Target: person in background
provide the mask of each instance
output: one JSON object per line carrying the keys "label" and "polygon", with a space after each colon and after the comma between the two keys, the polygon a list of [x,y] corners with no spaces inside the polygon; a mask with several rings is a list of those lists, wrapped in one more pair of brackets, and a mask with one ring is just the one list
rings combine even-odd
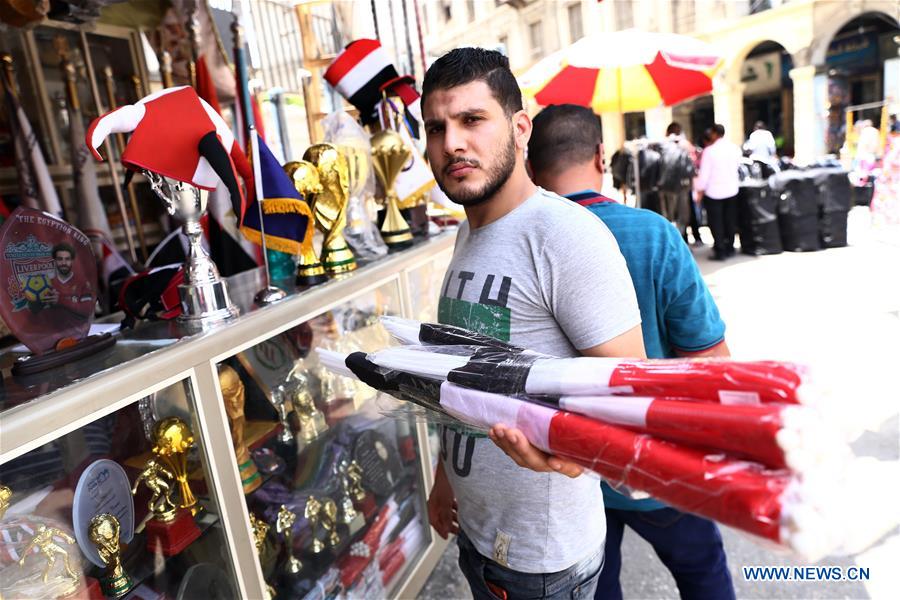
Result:
{"label": "person in background", "polygon": [[[428,159],[437,183],[450,199],[464,207],[468,219],[460,226],[451,263],[445,277],[438,308],[439,322],[460,326],[553,356],[644,356],[639,309],[627,267],[612,234],[600,220],[576,204],[535,186],[526,173],[524,154],[531,131],[531,120],[523,108],[521,92],[506,57],[498,52],[477,48],[458,48],[437,59],[425,74],[421,100]],[[519,598],[585,599],[592,597],[603,561],[605,522],[600,484],[575,463],[546,455],[530,444],[521,431],[496,424],[487,437],[449,427],[442,428],[442,452],[428,504],[430,522],[441,537],[458,532],[459,564],[476,599]]]}
{"label": "person in background", "polygon": [[724,139],[726,129],[720,124],[715,124],[710,134],[711,143],[702,151],[699,172],[694,182],[694,188],[698,201],[701,197],[707,216],[707,220],[714,239],[712,260],[723,261],[735,254],[734,241],[737,225],[737,196],[739,189],[739,168],[741,157],[741,151],[736,145]]}
{"label": "person in background", "polygon": [[673,121],[667,128],[666,139],[662,144],[658,186],[660,200],[661,214],[676,226],[683,239],[687,244],[687,227],[690,220],[689,215],[692,205],[690,190],[692,179],[695,173],[695,149],[683,136],[681,126]]}
{"label": "person in background", "polygon": [[773,135],[767,128],[763,121],[757,121],[743,148],[748,153],[750,158],[756,160],[769,164],[774,162],[776,158],[776,143]]}
{"label": "person in background", "polygon": [[[648,358],[672,358],[680,356],[726,357],[730,355],[724,336],[725,324],[689,250],[671,224],[651,211],[628,207],[603,196],[598,191],[603,181],[603,152],[599,119],[589,108],[572,105],[549,106],[535,117],[528,155],[534,182],[587,208],[604,222],[616,238],[631,275],[640,308],[644,343]],[[683,598],[702,599],[731,599],[735,597],[719,530],[711,521],[675,510],[653,499],[633,500],[615,491],[605,481],[602,485],[607,523],[605,564],[597,586],[596,600],[622,599],[619,577],[621,562],[621,543],[625,526],[629,527],[653,546],[654,550],[673,575]]]}

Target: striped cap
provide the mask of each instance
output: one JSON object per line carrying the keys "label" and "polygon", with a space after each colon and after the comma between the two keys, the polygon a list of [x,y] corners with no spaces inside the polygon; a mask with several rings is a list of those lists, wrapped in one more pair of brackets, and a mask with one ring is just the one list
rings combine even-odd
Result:
{"label": "striped cap", "polygon": [[397,93],[408,107],[415,104],[419,96],[412,86],[413,77],[399,75],[386,52],[378,41],[373,39],[360,39],[352,42],[335,59],[326,71],[324,77],[338,92],[360,111],[361,120],[365,126],[377,122],[376,105],[382,98],[382,90],[387,89]]}

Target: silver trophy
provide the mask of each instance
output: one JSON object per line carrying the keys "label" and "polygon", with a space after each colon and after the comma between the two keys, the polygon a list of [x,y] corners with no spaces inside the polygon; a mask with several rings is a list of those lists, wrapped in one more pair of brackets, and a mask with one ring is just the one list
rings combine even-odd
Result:
{"label": "silver trophy", "polygon": [[284,384],[281,384],[270,393],[269,400],[277,412],[282,429],[278,437],[279,442],[288,444],[294,442],[294,436],[292,430],[290,419],[290,413],[294,411],[294,408],[291,397],[291,390],[287,388]]}
{"label": "silver trophy", "polygon": [[188,256],[184,266],[184,282],[178,286],[183,311],[177,320],[191,330],[201,330],[227,321],[237,316],[239,312],[229,298],[226,282],[220,276],[216,266],[201,245],[202,227],[199,221],[206,210],[208,193],[189,184],[147,170],[143,171],[154,191],[164,202],[168,213],[184,221],[182,229],[189,241]]}

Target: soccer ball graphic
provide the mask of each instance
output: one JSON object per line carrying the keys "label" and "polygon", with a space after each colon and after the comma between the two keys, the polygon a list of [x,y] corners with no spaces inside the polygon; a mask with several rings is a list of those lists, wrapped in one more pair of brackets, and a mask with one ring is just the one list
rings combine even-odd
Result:
{"label": "soccer ball graphic", "polygon": [[23,297],[30,303],[36,303],[45,302],[48,296],[52,291],[52,286],[49,279],[46,274],[41,273],[39,274],[31,275],[25,282],[23,286]]}

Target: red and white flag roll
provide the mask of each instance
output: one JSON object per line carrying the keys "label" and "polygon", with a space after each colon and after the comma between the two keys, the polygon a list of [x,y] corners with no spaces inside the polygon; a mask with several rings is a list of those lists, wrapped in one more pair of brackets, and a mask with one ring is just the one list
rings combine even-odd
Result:
{"label": "red and white flag roll", "polygon": [[773,403],[794,404],[813,403],[819,393],[805,367],[791,363],[772,361],[745,362],[720,359],[679,359],[649,360],[592,357],[554,358],[530,352],[480,346],[409,346],[386,348],[369,354],[369,360],[385,369],[399,370],[480,390],[516,396],[589,396],[622,395],[680,397],[697,401],[727,404],[750,404]]}
{"label": "red and white flag roll", "polygon": [[835,424],[826,419],[816,409],[788,404],[729,405],[692,401],[688,399],[614,396],[565,396],[558,398],[557,405],[567,411],[653,435],[658,438],[729,454],[735,457],[756,461],[770,468],[790,468],[798,473],[849,457],[849,450]]}

